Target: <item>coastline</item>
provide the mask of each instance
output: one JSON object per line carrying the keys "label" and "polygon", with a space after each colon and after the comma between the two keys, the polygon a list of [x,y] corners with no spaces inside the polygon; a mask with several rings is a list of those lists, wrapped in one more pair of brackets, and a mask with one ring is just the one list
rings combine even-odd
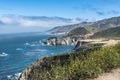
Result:
{"label": "coastline", "polygon": [[[97,39],[90,39],[91,34],[86,37],[87,34],[83,36],[79,35],[69,36],[56,37],[48,38],[46,41],[46,45],[50,46],[54,46],[69,45],[74,43],[75,47],[74,48],[74,52],[72,52],[64,54],[51,56],[45,57],[39,59],[24,70],[20,76],[18,80],[27,80],[32,79],[30,80],[36,79],[40,79],[40,80],[44,79],[41,77],[45,75],[48,77],[43,77],[46,79],[48,79],[50,77],[52,78],[50,79],[57,80],[55,79],[60,80],[54,77],[52,77],[52,74],[50,73],[54,72],[54,67],[55,68],[60,68],[55,70],[59,72],[59,70],[60,69],[62,69],[61,65],[65,66],[66,64],[66,66],[70,65],[74,68],[73,64],[78,65],[80,65],[82,67],[81,63],[84,62],[84,61],[84,59],[80,62],[75,59],[79,56],[85,56],[84,58],[85,58],[86,60],[85,61],[88,60],[90,59],[84,55],[90,55],[94,54],[94,56],[89,56],[91,57],[89,58],[97,56],[95,55],[97,54],[93,52],[95,51],[96,53],[96,51],[101,52],[103,49],[103,53],[105,48],[106,50],[104,51],[106,51],[108,47],[108,50],[110,53],[109,48],[110,48],[117,45],[117,44],[120,40],[104,39],[105,38]],[[88,79],[95,78],[97,77],[104,72],[104,74],[105,73],[107,72],[107,71],[103,69],[101,69],[103,72],[101,72],[98,73],[95,71],[95,75],[90,75],[93,73],[87,74],[86,73],[84,74],[89,75]],[[75,78],[73,78],[74,79],[82,78],[79,80],[84,80],[84,78],[85,78],[85,80],[87,79],[87,75],[86,78],[84,77],[86,76],[82,77],[78,77],[78,76]],[[67,73],[69,70],[65,72],[67,76],[74,73]],[[39,78],[36,78],[37,74],[40,74]],[[70,79],[68,78],[70,77],[66,78],[67,79],[69,80],[73,80],[72,79],[72,76]],[[65,79],[65,78],[65,77],[61,77],[60,79]],[[75,63],[72,64],[71,63],[75,60]],[[99,56],[100,55],[96,55],[99,57],[98,58],[102,59]],[[86,63],[86,64],[89,68],[88,63]],[[48,76],[47,75],[48,72],[50,76]],[[54,76],[58,75],[55,73],[54,73],[55,74]],[[102,64],[100,64],[103,66],[106,66]],[[96,65],[99,63],[95,63]],[[51,70],[52,68],[52,72],[50,72]],[[79,59],[83,58],[84,57],[82,57]],[[100,59],[98,62],[101,61]],[[79,63],[76,64],[76,62],[77,62]],[[94,65],[91,66],[95,67]],[[91,60],[90,64],[92,62]],[[93,70],[94,72],[94,69],[92,69]],[[111,68],[110,71],[112,70]],[[75,44],[74,42],[75,40]],[[104,54],[106,54],[105,52]],[[89,70],[88,68],[87,70]],[[37,73],[36,71],[37,69]],[[61,76],[63,76],[62,74]],[[114,51],[114,48],[113,49]],[[79,69],[78,70],[79,72]],[[47,70],[47,73],[46,72]]]}
{"label": "coastline", "polygon": [[[25,34],[21,34],[20,36],[16,34],[14,38],[14,34],[13,37],[12,37],[8,35],[6,35],[4,39],[0,39],[0,53],[4,52],[8,54],[7,56],[0,56],[0,80],[8,80],[12,79],[14,80],[15,77],[27,67],[41,57],[51,55],[62,54],[66,52],[68,52],[74,47],[72,46],[59,46],[53,47],[55,46],[49,46],[43,45],[43,42],[49,38],[49,37],[56,36],[54,35],[47,35],[46,33],[44,34],[38,34],[33,36],[32,37],[30,33],[27,37]],[[26,43],[28,44],[30,45],[26,45]]]}

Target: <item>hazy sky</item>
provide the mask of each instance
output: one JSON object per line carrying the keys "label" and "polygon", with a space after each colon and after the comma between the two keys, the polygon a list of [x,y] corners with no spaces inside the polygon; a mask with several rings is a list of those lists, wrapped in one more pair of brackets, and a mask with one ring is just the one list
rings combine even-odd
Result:
{"label": "hazy sky", "polygon": [[[72,18],[77,18],[92,20],[93,21],[102,19],[107,18],[118,16],[120,16],[120,0],[0,0],[0,24],[3,24],[1,25],[0,26],[0,34],[3,33],[10,33],[25,32],[42,31],[53,27],[62,25],[73,24],[77,23],[76,19],[74,19]],[[29,19],[23,18],[20,17],[22,16],[48,16],[49,18],[49,22],[48,20],[44,21],[40,20],[34,20],[27,18]],[[69,22],[67,21],[62,21],[58,19],[53,19],[54,16],[62,17],[67,18],[71,18],[73,19]],[[8,16],[9,14],[9,18]],[[15,17],[16,16],[18,17]]]}
{"label": "hazy sky", "polygon": [[120,0],[0,0],[0,15],[7,14],[23,15],[30,16],[57,16],[71,18],[76,18],[76,17],[88,19],[100,19],[109,17],[118,16],[120,15]]}

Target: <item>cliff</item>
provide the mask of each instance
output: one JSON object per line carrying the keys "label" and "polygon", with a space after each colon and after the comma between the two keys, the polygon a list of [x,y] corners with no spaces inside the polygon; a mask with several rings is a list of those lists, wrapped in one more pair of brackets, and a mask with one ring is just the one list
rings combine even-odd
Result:
{"label": "cliff", "polygon": [[52,46],[59,45],[76,45],[78,41],[82,39],[86,39],[86,36],[76,35],[72,36],[68,36],[58,37],[53,37],[49,38],[45,43],[44,41],[45,44],[50,46],[51,44]]}
{"label": "cliff", "polygon": [[102,48],[90,48],[86,50],[74,52],[72,53],[68,53],[61,55],[57,55],[49,57],[45,57],[38,60],[23,71],[21,75],[18,80],[91,80],[98,77],[100,75],[104,73],[112,71],[113,69],[120,68],[120,44],[116,44],[115,46],[106,47]]}

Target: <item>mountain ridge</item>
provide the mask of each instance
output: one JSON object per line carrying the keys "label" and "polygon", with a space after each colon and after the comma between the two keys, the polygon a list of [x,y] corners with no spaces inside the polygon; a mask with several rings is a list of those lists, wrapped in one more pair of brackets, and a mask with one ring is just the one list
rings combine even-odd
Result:
{"label": "mountain ridge", "polygon": [[53,28],[49,30],[48,31],[48,32],[53,34],[62,33],[69,33],[71,30],[76,28],[80,26],[81,27],[87,26],[91,24],[91,22],[82,22],[78,24],[67,25],[63,26],[58,26]]}
{"label": "mountain ridge", "polygon": [[120,26],[120,16],[116,17],[114,17],[101,20],[95,22],[91,25],[89,25],[95,28],[101,29],[103,29],[101,30],[114,27]]}
{"label": "mountain ridge", "polygon": [[[53,34],[57,33],[56,34],[61,32],[66,33],[67,33],[73,29],[79,27],[87,27],[88,26],[94,28],[98,30],[102,30],[114,27],[120,26],[120,16],[116,17],[114,17],[101,20],[100,20],[93,22],[87,22],[83,23],[85,22],[78,23],[76,26],[76,24],[64,26],[59,26],[55,27],[48,31],[50,33],[55,33]],[[67,30],[66,28],[67,26]],[[72,28],[71,29],[71,27],[72,27]]]}

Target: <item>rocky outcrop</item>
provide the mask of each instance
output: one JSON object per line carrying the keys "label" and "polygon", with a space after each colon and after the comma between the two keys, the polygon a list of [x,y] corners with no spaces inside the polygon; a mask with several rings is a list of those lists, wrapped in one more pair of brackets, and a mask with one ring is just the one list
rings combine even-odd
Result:
{"label": "rocky outcrop", "polygon": [[50,38],[45,42],[43,42],[47,45],[53,45],[51,46],[60,45],[76,45],[79,40],[82,39],[87,38],[84,36],[80,36],[76,35],[78,36],[67,36],[61,37],[57,38],[59,37],[54,37]]}

